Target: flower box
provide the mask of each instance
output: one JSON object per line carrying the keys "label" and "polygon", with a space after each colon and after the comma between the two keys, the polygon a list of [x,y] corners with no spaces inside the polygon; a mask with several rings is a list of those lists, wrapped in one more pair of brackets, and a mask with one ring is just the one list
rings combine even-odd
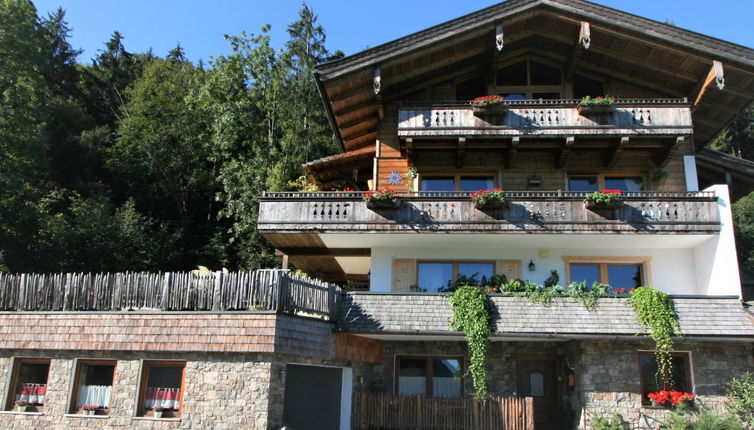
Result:
{"label": "flower box", "polygon": [[619,190],[604,190],[600,191],[596,191],[587,195],[584,201],[584,207],[589,210],[601,210],[616,209],[623,205],[622,196],[622,192]]}
{"label": "flower box", "polygon": [[479,190],[471,194],[471,199],[475,208],[479,210],[484,209],[498,209],[507,208],[509,204],[509,201],[503,190],[498,188],[490,190]]}
{"label": "flower box", "polygon": [[472,108],[472,112],[475,116],[494,115],[501,115],[506,113],[509,107],[504,102],[504,98],[499,95],[491,95],[489,96],[477,97],[470,102]]}
{"label": "flower box", "polygon": [[379,209],[386,210],[391,210],[396,209],[400,207],[400,200],[372,200],[365,203],[368,209],[375,210]]}
{"label": "flower box", "polygon": [[400,200],[395,192],[389,188],[385,188],[378,190],[370,190],[361,195],[368,209],[373,210],[394,210],[400,207]]}
{"label": "flower box", "polygon": [[582,98],[577,106],[577,110],[580,115],[585,116],[591,115],[610,114],[615,111],[615,98],[610,96],[592,98],[588,96],[583,98]]}

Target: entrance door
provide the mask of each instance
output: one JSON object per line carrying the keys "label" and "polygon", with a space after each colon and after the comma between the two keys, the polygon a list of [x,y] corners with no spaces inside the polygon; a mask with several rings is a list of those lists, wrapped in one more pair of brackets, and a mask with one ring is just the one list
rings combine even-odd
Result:
{"label": "entrance door", "polygon": [[294,430],[340,430],[340,422],[342,369],[337,368],[287,364],[286,368],[283,419],[283,424]]}
{"label": "entrance door", "polygon": [[557,376],[558,360],[553,357],[544,357],[540,359],[517,359],[518,396],[527,397],[533,397],[535,429],[540,430],[559,430],[563,428],[565,419],[560,403]]}

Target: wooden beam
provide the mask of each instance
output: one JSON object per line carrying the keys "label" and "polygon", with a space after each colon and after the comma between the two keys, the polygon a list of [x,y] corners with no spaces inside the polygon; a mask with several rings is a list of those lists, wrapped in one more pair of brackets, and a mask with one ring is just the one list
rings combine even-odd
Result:
{"label": "wooden beam", "polygon": [[321,273],[321,278],[326,281],[369,281],[369,274],[351,274],[329,273]]}
{"label": "wooden beam", "polygon": [[413,138],[406,138],[405,141],[405,153],[406,157],[409,162],[409,163],[413,163],[414,157],[414,155]]}
{"label": "wooden beam", "polygon": [[706,77],[702,81],[697,91],[693,91],[696,93],[692,108],[692,113],[697,110],[708,89],[715,83],[718,90],[722,91],[725,87],[725,82],[723,64],[722,62],[715,60],[712,65]]}
{"label": "wooden beam", "polygon": [[349,152],[350,151],[356,150],[361,148],[375,143],[377,136],[377,132],[373,130],[373,132],[369,134],[359,138],[354,139],[353,141],[349,141],[345,142],[346,148]]}
{"label": "wooden beam", "polygon": [[563,168],[563,167],[567,161],[571,148],[575,141],[575,136],[570,136],[565,139],[561,148],[559,157],[556,161],[556,167],[559,168]]}
{"label": "wooden beam", "polygon": [[466,144],[466,138],[460,137],[458,140],[457,148],[456,163],[456,168],[462,168],[463,166],[464,160],[466,153],[465,154]]}
{"label": "wooden beam", "polygon": [[349,134],[342,134],[342,137],[344,141],[353,140],[370,134],[375,133],[375,131],[373,127],[367,127],[361,130],[358,130]]}
{"label": "wooden beam", "polygon": [[615,147],[607,163],[607,167],[612,168],[616,165],[622,153],[629,143],[629,136],[623,136]]}
{"label": "wooden beam", "polygon": [[515,161],[517,153],[518,148],[520,143],[520,137],[517,136],[512,138],[509,146],[507,155],[505,159],[505,167],[508,168],[512,165],[513,161]]}
{"label": "wooden beam", "polygon": [[346,130],[367,122],[378,122],[377,117],[360,117],[347,122],[337,125],[338,129],[342,132],[346,131]]}
{"label": "wooden beam", "polygon": [[369,94],[371,96],[369,89],[365,86],[356,86],[356,87],[344,92],[340,93],[336,96],[332,97],[328,97],[331,103],[335,103],[344,101],[352,97],[360,95],[365,95]]}
{"label": "wooden beam", "polygon": [[371,111],[376,111],[377,106],[374,100],[370,100],[365,102],[357,104],[347,108],[339,110],[334,110],[334,116],[343,116],[351,114],[357,112],[361,110],[368,109]]}
{"label": "wooden beam", "polygon": [[686,136],[677,136],[675,141],[665,153],[659,160],[657,164],[659,168],[663,168],[667,166],[667,165],[674,157],[681,147],[686,141]]}
{"label": "wooden beam", "polygon": [[579,35],[578,39],[571,49],[571,53],[564,69],[565,76],[565,80],[569,82],[572,80],[576,65],[582,54],[587,49],[589,49],[591,43],[590,28],[590,24],[583,20],[581,23]]}
{"label": "wooden beam", "polygon": [[367,257],[371,256],[371,249],[367,248],[310,248],[280,248],[276,250],[276,256],[279,251],[282,255],[286,255],[294,257],[299,256],[321,256],[344,257]]}

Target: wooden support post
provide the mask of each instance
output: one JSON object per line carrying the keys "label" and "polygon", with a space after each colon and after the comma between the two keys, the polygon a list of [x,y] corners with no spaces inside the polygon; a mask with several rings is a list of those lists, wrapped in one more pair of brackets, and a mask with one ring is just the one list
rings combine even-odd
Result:
{"label": "wooden support post", "polygon": [[609,159],[607,163],[607,167],[612,168],[616,165],[622,153],[629,143],[629,138],[630,137],[626,136],[621,137],[619,142],[614,149],[612,154]]}
{"label": "wooden support post", "polygon": [[520,137],[516,136],[511,139],[510,145],[508,149],[508,153],[505,159],[505,167],[508,168],[512,165],[513,161],[515,161],[517,153],[518,148],[520,143]]}
{"label": "wooden support post", "polygon": [[466,138],[460,137],[462,138],[458,138],[458,143],[456,161],[456,168],[462,168],[464,163],[466,146]]}
{"label": "wooden support post", "polygon": [[556,162],[556,168],[562,168],[567,161],[571,148],[575,141],[575,136],[568,136],[565,140],[561,149],[560,154]]}
{"label": "wooden support post", "polygon": [[698,109],[708,89],[714,81],[719,91],[725,89],[725,83],[723,63],[719,61],[715,60],[712,65],[707,75],[700,83],[695,90],[696,96],[692,108],[692,113]]}

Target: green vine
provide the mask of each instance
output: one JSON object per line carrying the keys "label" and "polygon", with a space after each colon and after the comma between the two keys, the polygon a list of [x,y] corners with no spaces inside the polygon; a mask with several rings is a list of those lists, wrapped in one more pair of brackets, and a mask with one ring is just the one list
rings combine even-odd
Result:
{"label": "green vine", "polygon": [[488,339],[492,331],[490,324],[490,308],[485,291],[474,286],[463,286],[456,289],[454,293],[449,297],[453,313],[450,325],[453,330],[464,332],[467,340],[470,356],[470,363],[468,371],[471,375],[476,395],[483,404],[488,396],[487,381],[487,358],[489,344]]}
{"label": "green vine", "polygon": [[605,296],[609,294],[611,289],[610,285],[594,282],[591,289],[587,287],[586,282],[582,281],[583,282],[574,282],[569,285],[567,290],[563,294],[567,296],[580,301],[585,308],[590,312],[595,310],[598,304],[597,299],[601,296]]}
{"label": "green vine", "polygon": [[634,290],[631,294],[629,302],[634,309],[638,320],[645,328],[649,328],[650,334],[656,345],[656,350],[655,354],[658,367],[656,376],[660,389],[670,389],[672,384],[671,370],[671,352],[673,348],[672,336],[681,334],[672,299],[667,294],[652,287],[641,287]]}

